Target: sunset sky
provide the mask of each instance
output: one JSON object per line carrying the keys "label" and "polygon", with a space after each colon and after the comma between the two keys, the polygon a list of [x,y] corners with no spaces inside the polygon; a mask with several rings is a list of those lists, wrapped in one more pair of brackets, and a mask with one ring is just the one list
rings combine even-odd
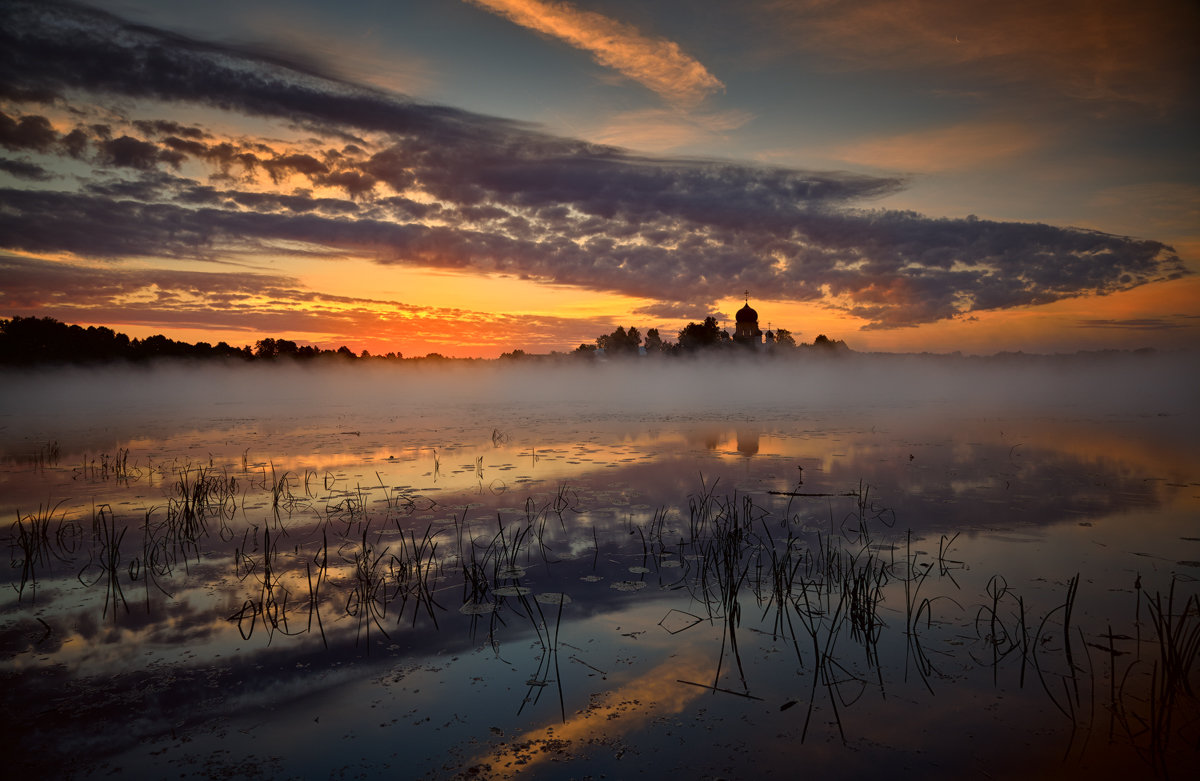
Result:
{"label": "sunset sky", "polygon": [[1200,9],[1194,1],[739,0],[730,2],[594,0],[566,3],[537,0],[204,0],[96,0],[85,5],[0,0],[0,317],[36,316],[182,340],[249,344],[268,336],[357,351],[490,357],[512,350],[566,351],[620,325],[659,329],[670,341],[687,322],[714,314],[729,327],[747,289],[764,326],[788,328],[804,342],[823,332],[859,350],[991,352],[1200,346]]}

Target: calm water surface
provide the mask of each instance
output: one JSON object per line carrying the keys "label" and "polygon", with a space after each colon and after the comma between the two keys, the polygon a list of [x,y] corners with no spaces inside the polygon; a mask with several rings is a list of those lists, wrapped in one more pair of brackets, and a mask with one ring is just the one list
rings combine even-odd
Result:
{"label": "calm water surface", "polygon": [[524,365],[413,372],[388,367],[62,371],[6,375],[0,431],[0,509],[9,556],[0,603],[4,733],[23,777],[358,777],[621,778],[681,773],[697,778],[889,775],[903,777],[1182,777],[1198,763],[1200,604],[1200,432],[1194,361],[1130,356],[1062,366],[1027,360],[856,359],[828,364],[655,365],[542,368]]}

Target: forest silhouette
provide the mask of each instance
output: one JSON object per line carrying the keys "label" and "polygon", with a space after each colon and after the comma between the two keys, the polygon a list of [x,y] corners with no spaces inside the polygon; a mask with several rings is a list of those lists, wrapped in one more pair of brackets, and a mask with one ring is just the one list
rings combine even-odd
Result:
{"label": "forest silhouette", "polygon": [[[436,352],[406,359],[399,351],[375,356],[365,350],[356,354],[344,345],[336,349],[325,349],[281,338],[266,337],[251,345],[236,347],[221,341],[214,345],[203,341],[192,344],[156,334],[139,340],[104,326],[69,325],[50,317],[16,317],[0,320],[0,365],[17,366],[68,364],[146,363],[165,359],[240,362],[288,360],[315,361],[403,360],[408,361],[474,361],[482,359],[450,359]],[[644,338],[637,327],[619,327],[611,333],[597,337],[592,344],[582,344],[570,353],[552,353],[547,356],[530,355],[519,349],[500,355],[501,360],[537,359],[592,360],[705,353],[745,353],[749,347],[736,343],[711,315],[701,323],[690,323],[679,332],[677,343],[664,342],[657,329],[649,329]],[[819,335],[811,345],[798,344],[787,330],[778,328],[771,340],[753,349],[768,355],[810,350],[834,352],[849,350],[843,342]]]}

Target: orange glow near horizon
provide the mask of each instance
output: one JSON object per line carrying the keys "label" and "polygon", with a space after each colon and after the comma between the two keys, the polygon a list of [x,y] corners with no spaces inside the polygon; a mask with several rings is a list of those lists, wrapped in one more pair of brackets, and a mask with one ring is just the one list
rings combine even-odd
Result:
{"label": "orange glow near horizon", "polygon": [[[239,293],[226,301],[208,301],[203,282],[214,272],[211,261],[185,261],[175,268],[201,275],[196,289],[165,290],[150,282],[90,301],[61,299],[50,290],[0,316],[49,316],[78,326],[103,326],[139,339],[161,334],[178,341],[252,345],[264,338],[286,339],[330,350],[345,346],[356,354],[422,356],[433,352],[455,358],[494,358],[517,349],[532,354],[571,351],[618,326],[658,329],[665,342],[673,342],[686,324],[714,313],[725,330],[732,331],[734,314],[746,302],[741,292],[717,302],[711,312],[697,311],[692,317],[654,317],[640,312],[655,305],[651,300],[503,275],[379,263],[367,257],[292,256],[269,253],[235,258],[249,273],[265,279],[274,287]],[[824,301],[802,302],[779,301],[750,290],[750,304],[758,311],[760,329],[788,329],[799,344],[810,344],[820,333],[864,352],[921,352],[985,354],[1007,351],[1054,353],[1080,350],[1195,347],[1200,341],[1200,274],[1106,295],[1066,299],[1043,305],[976,313],[955,319],[896,329],[864,329],[868,321],[848,315]],[[43,255],[43,259],[83,269],[105,269],[105,264]],[[154,268],[152,261],[131,261],[126,267],[134,274]]]}
{"label": "orange glow near horizon", "polygon": [[[249,322],[259,317],[273,326],[237,328],[203,321],[218,317],[199,308],[190,318],[164,321],[152,305],[124,310],[77,308],[8,313],[29,316],[48,316],[85,327],[103,326],[139,339],[159,334],[187,343],[223,341],[238,348],[266,338],[282,338],[331,350],[345,345],[357,355],[365,349],[375,356],[395,352],[414,358],[434,352],[450,357],[494,358],[517,349],[530,353],[569,352],[620,325],[638,327],[642,334],[657,327],[665,341],[673,342],[688,319],[657,319],[635,313],[646,301],[522,280],[419,270],[371,267],[356,261],[351,266],[360,274],[306,274],[304,281],[335,300],[306,302],[255,302]],[[1200,277],[1189,277],[1104,296],[1092,296],[898,329],[861,330],[865,322],[820,304],[750,299],[760,318],[760,329],[788,329],[798,343],[811,344],[818,334],[845,341],[852,350],[872,352],[959,352],[979,354],[1013,351],[1054,353],[1080,350],[1156,348],[1179,349],[1197,345],[1200,328]],[[734,314],[745,302],[739,296],[717,303],[722,327],[732,332]],[[371,285],[382,299],[338,301],[337,297],[369,292]],[[396,302],[404,288],[411,292],[404,303]],[[492,309],[485,308],[488,300],[505,303]]]}

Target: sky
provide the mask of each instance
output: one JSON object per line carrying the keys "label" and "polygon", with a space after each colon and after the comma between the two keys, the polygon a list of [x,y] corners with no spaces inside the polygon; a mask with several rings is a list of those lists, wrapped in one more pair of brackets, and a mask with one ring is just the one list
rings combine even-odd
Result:
{"label": "sky", "polygon": [[863,351],[989,353],[1200,347],[1200,70],[1200,8],[1193,1],[1017,0],[997,5],[941,0],[582,1],[514,0],[204,0],[94,0],[87,4],[0,0],[0,317],[42,316],[144,336],[246,345],[268,336],[358,352],[477,357],[570,350],[622,325],[674,337],[683,326],[712,314],[731,330],[734,313],[749,299],[765,328],[788,328],[800,342],[825,334]]}

